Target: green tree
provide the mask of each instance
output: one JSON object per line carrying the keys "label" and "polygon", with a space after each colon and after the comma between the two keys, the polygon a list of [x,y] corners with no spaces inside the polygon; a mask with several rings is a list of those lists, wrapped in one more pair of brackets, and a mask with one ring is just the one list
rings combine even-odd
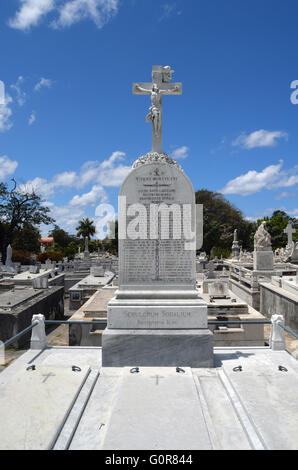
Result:
{"label": "green tree", "polygon": [[[264,221],[266,222],[266,227],[271,236],[272,248],[274,250],[278,248],[285,247],[287,243],[287,235],[283,232],[289,222],[294,226],[294,228],[298,229],[298,220],[289,216],[286,212],[278,210],[273,212],[272,217],[264,217],[264,219],[258,219],[258,226]],[[298,241],[298,236],[296,233],[293,237],[293,241]]]}
{"label": "green tree", "polygon": [[256,224],[245,220],[240,210],[233,206],[222,194],[203,189],[195,193],[197,204],[203,204],[203,245],[201,249],[209,254],[213,247],[218,255],[221,253],[226,256],[228,250],[230,253],[232,245],[234,230],[237,229],[238,233],[238,239],[243,248],[251,250],[253,241],[252,236],[256,228]]}
{"label": "green tree", "polygon": [[64,255],[68,257],[69,258],[74,258],[75,254],[78,252],[78,248],[79,244],[77,242],[73,241],[71,241],[64,250]]}
{"label": "green tree", "polygon": [[29,223],[25,223],[21,229],[17,232],[13,240],[12,248],[16,250],[25,250],[29,252],[38,253],[40,250],[40,242],[39,244],[40,236],[40,232],[38,228]]}
{"label": "green tree", "polygon": [[0,183],[0,232],[1,236],[0,243],[0,248],[2,255],[2,260],[5,261],[6,257],[6,248],[8,244],[12,245],[14,237],[23,229],[25,225],[38,226],[42,223],[46,225],[53,223],[54,219],[49,216],[50,209],[47,207],[42,205],[42,199],[34,191],[26,188],[21,189],[17,188],[17,184],[15,180],[13,180],[14,186],[10,191],[7,184],[3,183]]}
{"label": "green tree", "polygon": [[83,238],[88,237],[89,240],[96,232],[96,229],[94,225],[94,222],[88,218],[83,219],[79,221],[79,225],[76,228],[77,232],[77,236],[81,237],[82,236]]}
{"label": "green tree", "polygon": [[71,235],[67,232],[62,229],[57,225],[54,225],[54,229],[49,232],[49,236],[54,238],[54,242],[57,243],[58,246],[62,248],[62,249],[67,247],[72,241],[75,241],[75,236]]}

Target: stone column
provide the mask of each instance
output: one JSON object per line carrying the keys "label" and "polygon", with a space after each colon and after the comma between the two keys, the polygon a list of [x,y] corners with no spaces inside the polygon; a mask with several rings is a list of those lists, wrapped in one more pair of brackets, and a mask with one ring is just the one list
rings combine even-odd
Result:
{"label": "stone column", "polygon": [[237,237],[237,229],[235,229],[234,233],[234,237],[232,247],[232,258],[235,259],[239,259],[240,253],[240,248],[239,243]]}
{"label": "stone column", "polygon": [[270,348],[274,351],[282,351],[286,349],[285,341],[285,337],[283,328],[279,325],[280,322],[283,323],[284,319],[282,315],[272,315],[271,320],[272,324],[270,337],[269,344]]}
{"label": "stone column", "polygon": [[32,319],[32,323],[36,321],[38,321],[38,325],[35,326],[32,330],[30,349],[37,350],[42,350],[47,346],[45,330],[45,319],[44,315],[40,314],[36,314],[38,315],[33,315]]}

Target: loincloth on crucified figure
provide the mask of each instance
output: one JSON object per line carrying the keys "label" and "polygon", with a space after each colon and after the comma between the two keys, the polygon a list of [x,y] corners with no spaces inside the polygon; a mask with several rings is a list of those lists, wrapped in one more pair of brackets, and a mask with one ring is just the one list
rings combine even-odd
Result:
{"label": "loincloth on crucified figure", "polygon": [[155,106],[151,106],[149,109],[150,112],[147,114],[146,118],[146,122],[152,122],[155,135],[158,135],[160,131],[160,108],[159,108]]}

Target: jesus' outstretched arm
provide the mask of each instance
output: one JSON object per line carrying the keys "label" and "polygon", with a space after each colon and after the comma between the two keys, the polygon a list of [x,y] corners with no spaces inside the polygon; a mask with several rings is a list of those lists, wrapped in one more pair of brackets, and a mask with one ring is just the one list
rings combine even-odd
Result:
{"label": "jesus' outstretched arm", "polygon": [[136,83],[135,88],[136,90],[142,92],[150,94],[151,92],[151,90],[145,89],[141,87],[137,84]]}
{"label": "jesus' outstretched arm", "polygon": [[177,93],[175,92],[179,91],[179,87],[177,84],[173,89],[167,90],[160,90],[159,93],[162,94],[166,94]]}

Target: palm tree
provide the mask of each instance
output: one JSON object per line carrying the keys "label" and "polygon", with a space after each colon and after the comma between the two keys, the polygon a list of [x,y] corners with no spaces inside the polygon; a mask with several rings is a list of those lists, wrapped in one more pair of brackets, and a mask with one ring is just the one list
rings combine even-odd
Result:
{"label": "palm tree", "polygon": [[79,221],[79,225],[76,228],[77,232],[77,236],[82,236],[85,238],[86,236],[90,240],[91,237],[96,233],[96,229],[93,223],[93,221],[88,218],[83,219]]}

